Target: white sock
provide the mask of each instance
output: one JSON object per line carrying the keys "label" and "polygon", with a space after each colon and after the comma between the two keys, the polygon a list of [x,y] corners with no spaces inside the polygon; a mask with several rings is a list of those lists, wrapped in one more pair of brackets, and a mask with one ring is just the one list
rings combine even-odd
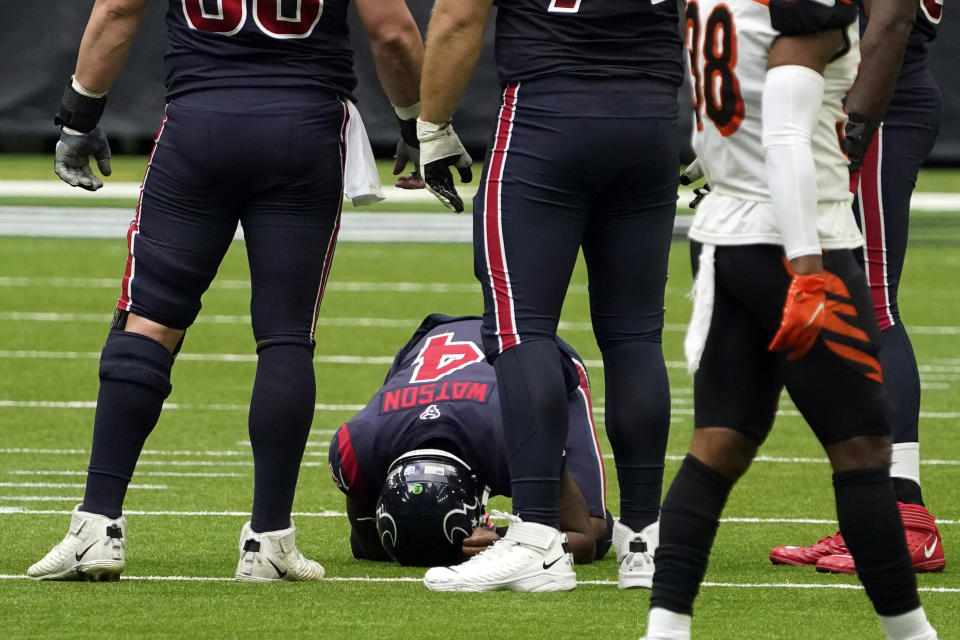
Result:
{"label": "white sock", "polygon": [[892,453],[892,463],[890,473],[891,477],[896,477],[908,479],[919,485],[920,484],[919,453],[919,443],[894,443]]}
{"label": "white sock", "polygon": [[895,616],[879,616],[881,624],[890,640],[937,640],[938,635],[928,621],[922,606],[912,611]]}
{"label": "white sock", "polygon": [[691,628],[691,615],[677,613],[661,608],[655,607],[650,609],[646,636],[646,640],[690,640]]}

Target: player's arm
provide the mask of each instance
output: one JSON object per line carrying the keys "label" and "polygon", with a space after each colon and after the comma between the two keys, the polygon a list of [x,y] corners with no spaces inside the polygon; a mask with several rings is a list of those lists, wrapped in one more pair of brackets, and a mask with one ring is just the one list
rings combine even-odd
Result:
{"label": "player's arm", "polygon": [[842,32],[837,28],[810,34],[778,37],[770,49],[762,100],[763,146],[771,201],[783,239],[785,253],[793,273],[780,328],[770,345],[770,350],[789,350],[791,360],[800,357],[813,345],[824,318],[824,282],[822,257],[817,230],[818,197],[816,171],[812,147],[812,139],[822,106],[825,82],[822,74],[827,64],[843,46]]}
{"label": "player's arm", "polygon": [[861,65],[857,78],[847,97],[846,108],[849,115],[849,121],[846,128],[846,151],[851,162],[851,171],[858,170],[875,132],[881,121],[894,91],[911,31],[916,18],[917,0],[864,0],[863,5],[870,21],[860,41]]}
{"label": "player's arm", "polygon": [[404,0],[356,0],[355,4],[369,39],[379,81],[393,106],[399,119],[401,139],[397,149],[397,162],[393,172],[396,176],[404,170],[407,160],[412,160],[415,165],[419,164],[419,144],[416,133],[416,120],[420,113],[419,85],[424,52],[423,40],[416,24]]}
{"label": "player's arm", "polygon": [[376,526],[375,505],[351,496],[346,496],[346,509],[351,528],[350,541],[353,554],[355,558],[377,561],[392,561],[381,545]]}
{"label": "player's arm", "polygon": [[418,124],[418,137],[421,143],[421,158],[426,186],[445,206],[457,212],[463,211],[463,202],[455,190],[449,168],[452,164],[456,167],[463,182],[472,181],[472,160],[463,147],[450,122],[475,66],[482,48],[484,30],[492,5],[492,0],[436,0],[429,25],[421,84],[421,115]]}
{"label": "player's arm", "polygon": [[96,0],[82,38],[75,72],[67,86],[55,120],[62,132],[55,153],[55,173],[68,184],[93,191],[102,187],[102,181],[92,173],[89,164],[90,155],[96,159],[100,172],[105,176],[111,175],[110,150],[105,136],[99,128],[99,121],[105,106],[107,93],[113,84],[127,58],[136,31],[149,0]]}

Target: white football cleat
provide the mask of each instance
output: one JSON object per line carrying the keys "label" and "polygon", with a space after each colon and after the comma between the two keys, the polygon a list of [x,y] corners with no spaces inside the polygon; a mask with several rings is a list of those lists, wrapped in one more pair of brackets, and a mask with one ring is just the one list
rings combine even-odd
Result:
{"label": "white football cleat", "polygon": [[614,524],[613,533],[613,541],[619,566],[618,577],[618,585],[620,589],[641,588],[652,588],[654,569],[654,558],[656,549],[659,543],[659,521],[652,523],[638,533],[634,532],[628,527],[618,521]]}
{"label": "white football cleat", "polygon": [[508,517],[511,522],[504,537],[485,550],[464,563],[449,567],[433,567],[426,572],[423,581],[426,588],[437,591],[475,592],[497,590],[506,590],[524,592],[543,592],[572,590],[576,585],[576,577],[573,568],[573,560],[565,535],[553,527],[537,523],[522,522],[519,517],[503,514],[494,514]]}
{"label": "white football cleat", "polygon": [[126,518],[111,519],[101,515],[79,511],[79,505],[73,511],[69,530],[65,537],[42,559],[27,570],[28,577],[39,580],[63,580],[118,581],[125,565]]}
{"label": "white football cleat", "polygon": [[324,568],[317,562],[306,558],[295,546],[295,527],[291,519],[290,527],[283,530],[258,533],[253,532],[249,521],[243,525],[239,543],[240,558],[235,576],[238,581],[259,582],[321,580],[324,575]]}

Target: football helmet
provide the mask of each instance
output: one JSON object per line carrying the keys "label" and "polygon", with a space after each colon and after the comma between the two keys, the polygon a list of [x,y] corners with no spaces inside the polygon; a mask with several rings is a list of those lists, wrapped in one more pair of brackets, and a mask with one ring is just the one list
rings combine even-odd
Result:
{"label": "football helmet", "polygon": [[489,489],[482,485],[469,465],[451,453],[438,449],[419,449],[406,453],[391,464],[377,503],[376,512],[376,525],[382,546],[393,559],[402,565],[421,566],[434,566],[456,564],[461,561],[461,544],[483,520]]}

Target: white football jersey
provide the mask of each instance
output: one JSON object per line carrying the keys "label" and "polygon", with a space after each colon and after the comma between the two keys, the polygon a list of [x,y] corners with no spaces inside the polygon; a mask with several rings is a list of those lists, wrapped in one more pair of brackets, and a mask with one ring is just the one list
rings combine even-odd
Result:
{"label": "white football jersey", "polygon": [[[767,3],[755,0],[688,0],[686,31],[696,110],[693,144],[712,190],[697,208],[689,236],[694,240],[718,245],[783,244],[770,200],[762,142],[761,106],[768,53],[778,33],[772,28]],[[818,187],[818,232],[822,249],[854,248],[864,243],[851,208],[853,197],[849,190],[848,161],[840,146],[840,137],[847,120],[841,101],[855,79],[859,63],[858,26],[855,22],[847,28],[850,50],[826,67],[823,106],[812,140]]]}

